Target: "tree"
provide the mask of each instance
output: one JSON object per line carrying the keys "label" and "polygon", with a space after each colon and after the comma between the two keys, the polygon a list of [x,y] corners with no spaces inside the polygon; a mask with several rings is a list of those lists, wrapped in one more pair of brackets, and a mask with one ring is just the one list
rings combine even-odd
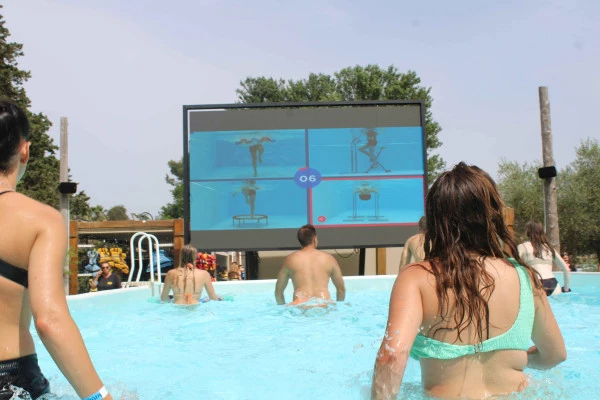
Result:
{"label": "tree", "polygon": [[426,108],[426,139],[428,178],[431,183],[445,167],[445,163],[441,157],[432,152],[442,145],[437,135],[442,130],[439,124],[433,120],[431,109],[433,99],[430,94],[431,88],[421,86],[421,80],[413,70],[401,74],[394,66],[390,66],[385,70],[376,65],[367,65],[366,67],[356,66],[342,69],[332,75],[310,73],[308,78],[296,81],[261,77],[249,77],[240,83],[241,88],[236,90],[239,100],[244,103],[281,102],[313,102],[336,101],[371,100],[424,100]]}
{"label": "tree", "polygon": [[86,191],[82,191],[71,197],[69,205],[70,211],[70,218],[73,220],[84,220],[86,221],[91,220],[91,214],[92,216],[91,208],[89,204],[90,197],[84,192]]}
{"label": "tree", "polygon": [[10,34],[5,25],[4,17],[0,14],[0,93],[2,97],[11,100],[26,111],[30,125],[30,159],[27,168],[27,172],[18,184],[18,191],[34,199],[58,209],[60,196],[58,191],[60,162],[56,157],[56,152],[58,148],[51,137],[47,133],[52,125],[48,118],[43,113],[32,113],[29,109],[31,103],[25,92],[23,85],[31,76],[31,72],[18,69],[17,58],[24,56],[22,44],[8,41]]}
{"label": "tree", "polygon": [[183,176],[184,172],[183,159],[177,161],[171,159],[168,163],[171,175],[167,174],[165,178],[166,182],[173,187],[171,190],[173,202],[169,203],[161,208],[160,215],[160,219],[172,219],[183,218],[183,201],[184,193]]}
{"label": "tree", "polygon": [[581,142],[576,151],[576,160],[570,164],[569,169],[565,176],[571,178],[559,187],[559,212],[561,234],[561,241],[566,237],[569,244],[568,251],[579,252],[595,252],[600,262],[600,142],[596,139],[589,138]]}
{"label": "tree", "polygon": [[98,205],[90,208],[90,220],[93,221],[105,221],[108,219],[107,212],[102,206]]}
{"label": "tree", "polygon": [[112,221],[130,220],[126,209],[123,205],[117,205],[108,210],[106,214],[107,216],[107,220]]}
{"label": "tree", "polygon": [[538,168],[541,167],[541,163],[537,162],[530,164],[526,162],[521,166],[517,162],[504,160],[500,160],[498,173],[499,177],[498,185],[504,201],[507,205],[515,210],[515,231],[519,239],[524,239],[525,233],[525,225],[529,220],[544,221],[543,189],[542,180],[538,178],[537,173]]}
{"label": "tree", "polygon": [[[564,169],[558,172],[557,181],[558,207],[561,249],[574,254],[584,254],[595,253],[600,261],[600,185],[600,144],[597,139],[586,139],[576,149],[576,159]],[[542,222],[544,218],[544,211],[542,185],[542,180],[537,177],[537,169],[541,166],[540,162],[520,164],[503,160],[499,164],[499,180],[498,184],[504,200],[507,205],[515,209],[515,229],[518,237],[523,241],[525,224],[532,219]]]}

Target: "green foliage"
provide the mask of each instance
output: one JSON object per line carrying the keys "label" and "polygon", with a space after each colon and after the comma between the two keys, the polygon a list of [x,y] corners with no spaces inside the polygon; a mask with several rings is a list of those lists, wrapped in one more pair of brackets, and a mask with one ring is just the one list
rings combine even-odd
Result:
{"label": "green foliage", "polygon": [[[576,148],[576,160],[558,173],[557,181],[558,208],[561,249],[576,255],[581,254],[595,253],[600,259],[600,142],[596,139],[587,139]],[[527,221],[532,220],[543,221],[543,194],[542,189],[543,181],[537,177],[537,169],[542,165],[538,162],[531,164],[525,163],[521,166],[516,162],[502,160],[499,164],[499,186],[506,204],[515,209],[515,230],[522,240],[524,236],[524,227]]]}
{"label": "green foliage", "polygon": [[0,96],[14,102],[26,111],[30,125],[30,159],[28,165],[27,172],[17,186],[18,191],[32,198],[55,208],[59,208],[60,194],[58,190],[60,165],[59,160],[55,157],[58,149],[53,140],[47,133],[52,124],[43,113],[32,113],[29,109],[31,103],[23,86],[31,76],[31,72],[18,69],[17,58],[24,56],[22,44],[15,43],[9,41],[10,34],[5,25],[4,17],[0,14]]}
{"label": "green foliage", "polygon": [[105,221],[108,219],[107,212],[102,206],[98,205],[99,206],[90,207],[90,221]]}
{"label": "green foliage", "polygon": [[83,220],[87,221],[91,220],[91,208],[89,204],[90,197],[84,192],[86,191],[82,191],[71,197],[69,206],[71,219],[76,220]]}
{"label": "green foliage", "polygon": [[595,252],[600,260],[600,142],[596,139],[587,138],[576,150],[576,158],[564,175],[563,179],[559,181],[559,225],[561,232],[561,242],[565,237],[567,240],[567,250],[574,252]]}
{"label": "green foliage", "polygon": [[524,239],[525,235],[525,225],[528,221],[533,220],[542,222],[544,220],[543,185],[543,181],[537,177],[537,169],[541,167],[541,163],[535,162],[531,164],[527,162],[520,166],[517,162],[504,160],[500,160],[498,173],[499,177],[498,186],[501,192],[504,201],[507,205],[515,210],[515,231],[519,239]]}
{"label": "green foliage", "polygon": [[169,203],[161,208],[160,215],[160,219],[172,219],[183,218],[183,201],[184,193],[183,176],[184,172],[183,159],[177,161],[171,159],[168,163],[171,175],[167,174],[165,178],[166,182],[173,187],[171,190],[173,202]]}
{"label": "green foliage", "polygon": [[332,75],[310,73],[308,78],[296,81],[261,77],[249,77],[240,83],[241,88],[236,90],[239,100],[244,103],[283,102],[312,102],[335,101],[372,100],[424,100],[426,107],[426,132],[427,164],[429,181],[431,182],[445,169],[445,161],[433,151],[442,145],[438,137],[441,128],[439,124],[433,120],[431,109],[433,99],[430,94],[431,88],[421,86],[421,80],[413,70],[402,74],[393,66],[383,69],[376,65],[367,65],[366,67],[356,66],[342,69]]}
{"label": "green foliage", "polygon": [[107,218],[107,220],[111,221],[115,221],[128,220],[130,219],[127,213],[127,212],[126,208],[122,205],[117,205],[108,210],[106,214]]}

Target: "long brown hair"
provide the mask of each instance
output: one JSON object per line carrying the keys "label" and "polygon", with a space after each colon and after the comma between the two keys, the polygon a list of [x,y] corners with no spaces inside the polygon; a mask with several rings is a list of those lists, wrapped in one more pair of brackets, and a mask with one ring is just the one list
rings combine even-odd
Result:
{"label": "long brown hair", "polygon": [[544,231],[543,226],[541,223],[534,221],[529,221],[526,225],[526,234],[530,241],[534,251],[534,257],[538,258],[542,258],[542,252],[546,251],[553,255],[554,255],[554,251]]}
{"label": "long brown hair", "polygon": [[[488,339],[490,320],[488,301],[495,288],[494,278],[482,267],[486,257],[498,258],[511,257],[525,267],[538,288],[539,283],[534,274],[533,269],[523,264],[518,255],[516,243],[503,218],[503,210],[505,206],[494,182],[486,172],[475,166],[469,166],[462,162],[449,171],[443,173],[434,183],[427,196],[426,209],[425,255],[432,268],[431,272],[436,280],[436,291],[439,302],[439,314],[442,320],[437,324],[434,334],[441,330],[457,330],[457,341],[461,339],[461,333],[473,323],[480,341],[484,341],[484,330]],[[454,311],[452,319],[449,314],[451,305],[450,293],[454,299]]]}
{"label": "long brown hair", "polygon": [[188,278],[188,273],[192,274],[193,289],[193,293],[195,293],[195,281],[194,270],[197,257],[198,251],[194,246],[188,244],[182,247],[179,254],[179,262],[177,270],[177,284],[178,288],[182,282],[184,290],[184,294],[187,293],[186,287]]}

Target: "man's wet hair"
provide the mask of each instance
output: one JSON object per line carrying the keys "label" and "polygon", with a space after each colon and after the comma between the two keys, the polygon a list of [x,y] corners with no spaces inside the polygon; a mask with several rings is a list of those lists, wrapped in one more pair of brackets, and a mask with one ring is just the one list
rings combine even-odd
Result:
{"label": "man's wet hair", "polygon": [[298,240],[303,248],[312,244],[313,244],[314,240],[316,236],[316,231],[315,227],[311,224],[307,224],[298,229],[297,236]]}

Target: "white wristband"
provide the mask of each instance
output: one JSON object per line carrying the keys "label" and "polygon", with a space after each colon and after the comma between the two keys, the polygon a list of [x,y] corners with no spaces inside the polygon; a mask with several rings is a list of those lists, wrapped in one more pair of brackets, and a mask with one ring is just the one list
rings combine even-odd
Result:
{"label": "white wristband", "polygon": [[100,400],[105,398],[108,396],[108,392],[104,385],[97,392],[81,400]]}

